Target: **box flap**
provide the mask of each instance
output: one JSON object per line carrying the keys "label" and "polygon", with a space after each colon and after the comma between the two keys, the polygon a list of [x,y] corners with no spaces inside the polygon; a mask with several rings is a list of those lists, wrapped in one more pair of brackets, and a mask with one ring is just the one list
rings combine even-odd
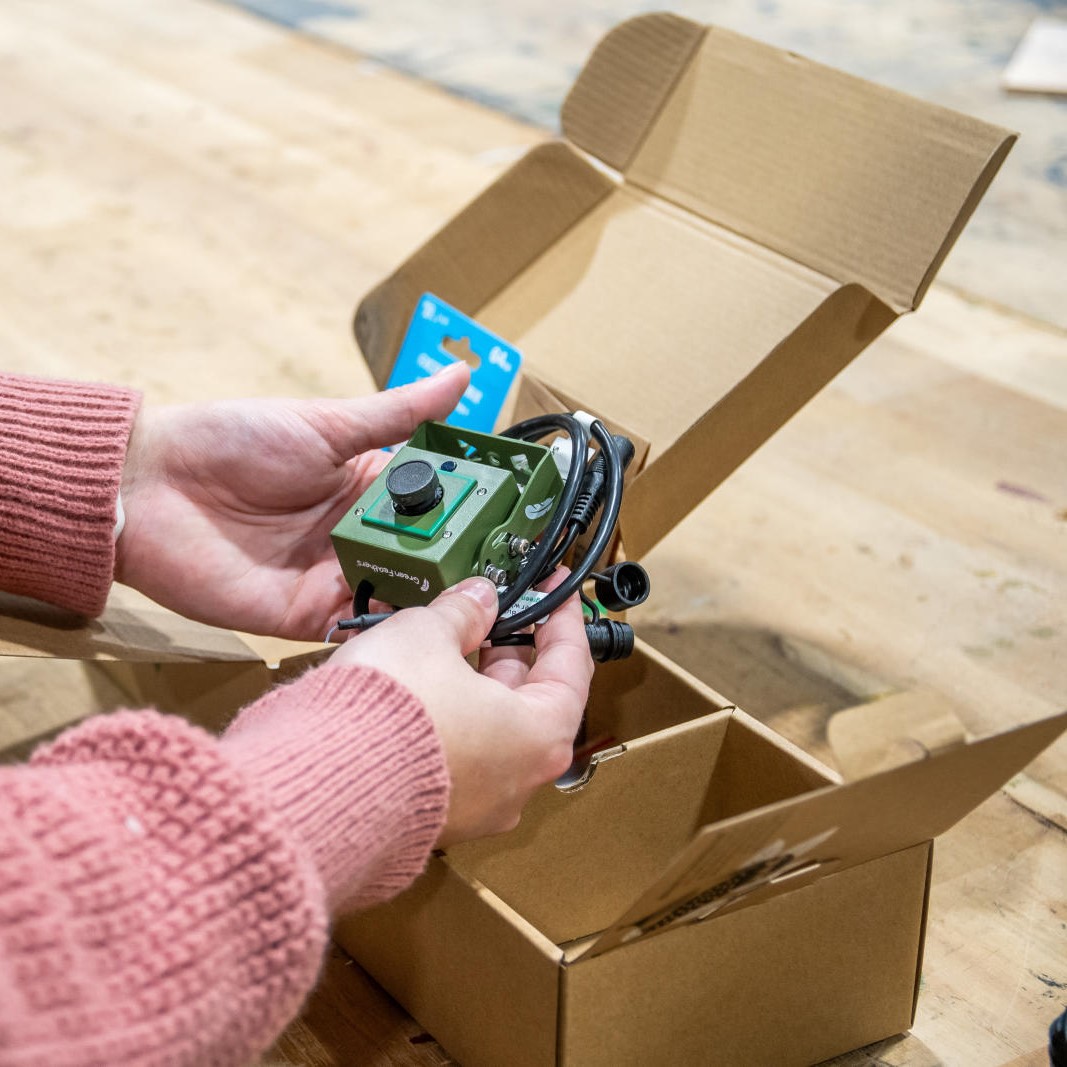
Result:
{"label": "box flap", "polygon": [[809,793],[703,828],[674,860],[661,879],[589,948],[588,957],[711,915],[725,907],[754,903],[881,855],[892,853],[942,834],[1019,771],[1067,728],[1067,711],[1052,717],[951,749],[862,780]]}
{"label": "box flap", "polygon": [[260,655],[232,631],[211,627],[188,620],[158,605],[127,587],[116,584],[110,593],[105,611],[98,618],[87,619],[42,602],[9,594],[0,594],[0,655],[6,655],[88,660],[150,662],[260,662]]}
{"label": "box flap", "polygon": [[602,41],[576,82],[563,108],[563,131],[575,144],[624,172],[628,181],[843,283],[858,282],[898,312],[915,308],[1016,138],[1004,129],[882,87],[720,28],[705,28],[670,15],[650,15],[621,24]]}
{"label": "box flap", "polygon": [[619,521],[628,557],[639,559],[920,295],[1013,141],[999,129],[852,78],[725,31],[711,30],[675,16],[654,15],[624,23],[598,46],[565,105],[564,128],[575,144],[623,171],[612,175],[562,141],[537,147],[479,196],[362,301],[355,332],[375,379],[384,386],[420,294],[431,291],[516,345],[524,353],[526,374],[633,431],[649,444],[646,466],[631,482]]}
{"label": "box flap", "polygon": [[[482,884],[558,944],[576,941],[605,928],[647,885],[655,882],[701,827],[820,788],[835,780],[831,772],[736,708],[716,710],[719,697],[638,641],[634,657],[618,664],[624,673],[596,672],[589,707],[589,725],[599,736],[609,731],[620,744],[604,752],[576,788],[563,791],[548,786],[534,794],[518,827],[508,835],[463,843],[448,850],[448,862],[468,878]],[[654,691],[663,707],[650,713],[657,720],[645,724],[656,732],[634,737],[637,704],[648,707],[648,692]]]}
{"label": "box flap", "polygon": [[438,858],[432,856],[422,877],[387,904],[340,918],[332,935],[463,1064],[507,1064],[511,1067],[546,1067],[556,1062],[556,1020],[559,1014],[559,949],[483,888],[462,878]]}
{"label": "box flap", "polygon": [[688,19],[664,12],[629,19],[615,27],[596,45],[561,107],[561,129],[568,140],[619,172],[626,170],[704,37],[707,28]]}

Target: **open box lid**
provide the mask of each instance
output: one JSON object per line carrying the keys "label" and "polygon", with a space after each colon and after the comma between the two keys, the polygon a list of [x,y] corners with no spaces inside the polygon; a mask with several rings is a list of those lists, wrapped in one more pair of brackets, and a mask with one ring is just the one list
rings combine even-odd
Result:
{"label": "open box lid", "polygon": [[744,907],[805,886],[834,873],[930,840],[946,831],[1022,769],[1067,728],[1067,711],[1060,714],[945,750],[926,758],[847,784],[826,786],[701,828],[656,881],[615,922],[570,957],[572,961],[594,957],[622,945],[712,917],[725,908]]}
{"label": "open box lid", "polygon": [[1016,139],[1005,131],[965,115],[917,100],[723,29],[702,26],[666,13],[626,21],[599,44],[563,105],[562,129],[571,142],[619,171],[629,183],[843,283],[857,282],[898,313],[916,308],[944,258]]}
{"label": "open box lid", "polygon": [[283,664],[290,670],[324,658],[330,648],[318,642],[299,642],[235,632],[195,622],[159,605],[129,587],[117,583],[112,587],[105,609],[99,617],[88,619],[59,607],[14,594],[0,593],[0,657],[12,657],[157,664],[235,664],[260,665],[272,670]]}
{"label": "open box lid", "polygon": [[613,29],[595,50],[563,106],[564,140],[536,147],[461,212],[360,303],[355,331],[373,376],[384,386],[420,295],[431,291],[515,344],[525,355],[524,368],[564,403],[594,412],[649,445],[645,466],[630,482],[619,523],[628,556],[638,559],[903,311],[914,309],[1015,139],[1002,129],[876,86],[729,32],[663,14],[639,17]]}

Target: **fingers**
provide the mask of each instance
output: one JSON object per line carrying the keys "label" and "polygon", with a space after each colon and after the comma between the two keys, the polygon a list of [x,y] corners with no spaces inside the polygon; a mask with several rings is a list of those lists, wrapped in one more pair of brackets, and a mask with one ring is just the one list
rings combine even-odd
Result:
{"label": "fingers", "polygon": [[544,624],[538,627],[535,636],[537,657],[528,675],[524,693],[532,698],[543,699],[566,714],[580,713],[587,701],[589,685],[593,675],[593,662],[591,657],[579,600],[576,595],[550,615]]}
{"label": "fingers", "polygon": [[457,360],[430,378],[368,396],[341,402],[338,406],[344,416],[323,429],[334,449],[345,458],[373,449],[395,444],[408,438],[420,423],[430,420],[443,420],[451,413],[469,385],[470,371],[466,363]]}
{"label": "fingers", "polygon": [[427,608],[448,626],[464,657],[478,648],[495,622],[499,603],[496,587],[487,578],[476,577],[467,579],[439,595]]}
{"label": "fingers", "polygon": [[483,648],[480,655],[479,673],[511,689],[515,689],[526,682],[533,656],[533,645],[522,646],[500,646]]}

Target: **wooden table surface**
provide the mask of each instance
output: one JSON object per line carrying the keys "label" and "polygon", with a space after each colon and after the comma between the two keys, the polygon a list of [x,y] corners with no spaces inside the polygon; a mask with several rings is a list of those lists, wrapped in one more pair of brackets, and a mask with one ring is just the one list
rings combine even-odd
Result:
{"label": "wooden table surface", "polygon": [[[206,0],[67,0],[62,4],[9,0],[0,9],[0,231],[0,360],[4,369],[130,382],[154,402],[243,395],[342,395],[372,387],[348,330],[356,300],[542,133],[338,50]],[[1067,617],[1067,337],[1056,329],[935,285],[919,314],[899,322],[679,528],[648,560],[656,597],[635,619],[643,635],[750,712],[833,765],[827,723],[842,709],[888,692],[923,688],[951,699],[964,728],[977,735],[1067,706]],[[919,1016],[910,1034],[841,1058],[842,1064],[1041,1064],[1047,1026],[1067,1000],[1067,749],[1061,742],[938,842]],[[337,951],[306,1011],[263,1062],[271,1064],[441,1064],[447,1055]],[[77,663],[16,659],[3,662],[0,744],[15,743],[119,697],[106,681]]]}

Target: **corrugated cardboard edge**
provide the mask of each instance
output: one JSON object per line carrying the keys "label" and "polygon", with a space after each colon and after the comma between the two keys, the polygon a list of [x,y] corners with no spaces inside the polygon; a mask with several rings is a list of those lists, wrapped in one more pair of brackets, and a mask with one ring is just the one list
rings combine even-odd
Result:
{"label": "corrugated cardboard edge", "polygon": [[932,259],[926,273],[910,300],[910,308],[913,310],[919,306],[945,259],[980,202],[1017,139],[1017,134],[1005,132],[1004,139],[990,156],[951,226],[948,230],[938,252]]}
{"label": "corrugated cardboard edge", "polygon": [[657,13],[629,19],[612,30],[597,44],[561,107],[561,130],[572,143],[620,172],[626,169],[706,31],[705,27],[673,14]]}
{"label": "corrugated cardboard edge", "polygon": [[928,855],[926,867],[927,871],[920,924],[920,937],[916,957],[916,965],[910,1025],[915,1021],[922,982],[922,968],[924,960],[927,935],[933,874],[935,843],[932,839],[928,844]]}

